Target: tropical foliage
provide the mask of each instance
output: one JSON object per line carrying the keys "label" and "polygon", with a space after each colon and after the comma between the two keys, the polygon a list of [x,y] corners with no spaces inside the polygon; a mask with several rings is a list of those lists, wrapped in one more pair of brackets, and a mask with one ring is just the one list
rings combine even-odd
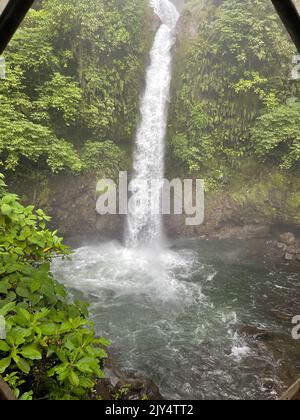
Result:
{"label": "tropical foliage", "polygon": [[282,105],[274,108],[260,117],[258,119],[251,131],[251,138],[252,142],[255,146],[254,153],[262,160],[270,160],[280,165],[281,168],[287,170],[299,167],[300,157],[300,103],[290,103],[292,104]]}
{"label": "tropical foliage", "polygon": [[92,395],[96,378],[103,378],[103,373],[101,369],[103,359],[107,356],[104,349],[109,343],[103,338],[95,339],[93,324],[87,318],[87,304],[80,302],[70,302],[65,289],[53,277],[50,271],[50,262],[55,257],[66,257],[69,252],[55,232],[50,232],[45,225],[50,219],[40,210],[34,211],[33,206],[25,207],[20,204],[17,196],[5,192],[5,185],[1,174],[0,181],[0,315],[6,321],[6,334],[0,342],[0,374],[13,390],[17,398],[22,399],[42,398],[53,399],[81,399]]}
{"label": "tropical foliage", "polygon": [[[198,20],[198,35],[192,43],[184,43],[179,47],[176,79],[177,91],[171,117],[171,126],[169,134],[172,154],[170,161],[174,162],[174,158],[181,166],[183,172],[206,175],[214,180],[220,180],[226,174],[226,168],[240,169],[245,158],[256,156],[263,162],[267,161],[280,165],[282,169],[294,169],[299,167],[299,124],[297,118],[299,107],[288,105],[292,97],[294,102],[300,99],[300,84],[296,81],[291,81],[292,59],[296,52],[270,2],[262,0],[223,0],[220,4],[204,8],[210,11],[206,17]],[[184,19],[189,19],[189,8]]]}
{"label": "tropical foliage", "polygon": [[[0,161],[4,170],[49,170],[55,173],[66,169],[76,174],[87,167],[81,156],[88,153],[84,148],[87,140],[97,144],[97,156],[101,158],[101,150],[107,151],[109,143],[101,144],[109,139],[113,141],[115,154],[120,157],[135,129],[138,116],[138,102],[143,76],[145,58],[148,52],[147,44],[150,38],[146,34],[149,23],[146,0],[66,0],[62,2],[58,0],[45,0],[37,3],[12,41],[6,54],[7,72],[7,81],[0,83]],[[111,165],[106,169],[107,155],[104,155],[101,169],[104,173],[111,170]]]}

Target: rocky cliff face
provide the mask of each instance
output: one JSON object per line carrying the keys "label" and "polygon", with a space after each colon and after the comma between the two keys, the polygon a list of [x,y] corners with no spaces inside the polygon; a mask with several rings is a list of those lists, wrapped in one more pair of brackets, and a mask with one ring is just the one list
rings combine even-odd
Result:
{"label": "rocky cliff face", "polygon": [[[300,226],[300,181],[288,179],[278,172],[270,172],[266,171],[252,178],[251,184],[246,175],[237,175],[227,189],[206,194],[205,201],[205,219],[203,225],[191,227],[186,225],[186,215],[173,215],[164,217],[166,233],[172,238],[181,237],[206,236],[212,238],[265,238],[275,230],[281,233],[291,230],[296,234]],[[82,238],[96,236],[100,239],[109,238],[122,239],[125,222],[124,216],[113,215],[101,216],[96,213],[96,192],[97,176],[92,174],[76,177],[66,174],[52,177],[41,183],[29,182],[25,184],[22,179],[17,179],[10,185],[11,189],[19,194],[29,203],[35,202],[37,206],[45,209],[53,218],[52,225],[60,231],[65,236],[78,236]]]}
{"label": "rocky cliff face", "polygon": [[[185,216],[173,216],[165,218],[166,230],[173,236],[183,235],[188,236],[206,236],[220,238],[250,238],[265,237],[276,230],[285,232],[288,227],[297,232],[300,226],[300,180],[296,177],[291,177],[273,165],[262,165],[255,162],[248,162],[244,161],[239,170],[230,172],[222,186],[206,194],[205,213],[205,220],[203,225],[194,227],[187,227],[185,223]],[[203,30],[203,24],[214,17],[217,9],[224,0],[187,0],[178,27],[178,39],[175,54],[172,100],[170,114],[170,127],[177,125],[174,121],[173,105],[177,100],[176,96],[185,75],[185,65],[190,51]],[[172,161],[169,165],[169,171],[173,176],[172,167]],[[173,134],[169,132],[169,140]],[[181,173],[182,177],[189,176]]]}
{"label": "rocky cliff face", "polygon": [[[170,237],[189,236],[205,236],[219,238],[248,238],[267,237],[277,226],[282,233],[291,230],[295,232],[300,228],[300,180],[288,177],[275,168],[259,168],[252,162],[242,168],[237,172],[232,174],[221,189],[206,194],[204,225],[189,228],[185,223],[185,216],[168,216],[164,217],[166,232]],[[121,238],[123,233],[125,218],[117,215],[109,216],[99,216],[96,211],[96,188],[97,178],[95,174],[76,176],[67,175],[53,176],[42,182],[32,182],[24,183],[23,179],[14,179],[10,185],[11,189],[23,196],[28,203],[34,202],[39,206],[44,208],[53,218],[53,226],[57,227],[65,236],[78,235],[83,238],[95,234],[99,239],[107,237]],[[178,39],[175,56],[173,92],[172,98],[174,99],[181,67],[187,52],[191,44],[201,30],[201,23],[213,14],[220,1],[216,0],[188,0],[184,8],[178,29]],[[160,23],[153,17],[153,32]]]}

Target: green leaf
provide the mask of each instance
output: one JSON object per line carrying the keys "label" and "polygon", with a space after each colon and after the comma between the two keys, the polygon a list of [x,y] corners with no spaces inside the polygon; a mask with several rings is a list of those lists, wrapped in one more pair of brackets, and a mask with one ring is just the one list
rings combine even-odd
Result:
{"label": "green leaf", "polygon": [[66,380],[69,376],[70,369],[68,365],[67,367],[66,367],[59,372],[58,380],[62,382]]}
{"label": "green leaf", "polygon": [[79,386],[80,382],[78,375],[72,370],[69,377],[71,385],[75,386]]}
{"label": "green leaf", "polygon": [[48,317],[51,311],[47,308],[43,308],[40,312],[38,312],[34,315],[34,319],[35,321],[43,319]]}
{"label": "green leaf", "polygon": [[29,374],[30,370],[30,365],[25,359],[19,358],[16,362],[16,363],[18,367],[23,373],[28,374]]}
{"label": "green leaf", "polygon": [[30,328],[25,328],[17,326],[15,326],[8,332],[6,341],[11,345],[20,346],[20,345],[25,343],[27,337],[30,337],[32,333],[32,329]]}
{"label": "green leaf", "polygon": [[49,336],[56,335],[59,329],[59,326],[57,324],[53,323],[46,323],[42,325],[41,324],[40,329],[43,335]]}
{"label": "green leaf", "polygon": [[10,349],[9,345],[4,341],[0,341],[0,351],[4,352],[8,352]]}
{"label": "green leaf", "polygon": [[6,216],[9,216],[12,212],[12,208],[7,204],[2,204],[1,209],[1,213]]}
{"label": "green leaf", "polygon": [[20,286],[18,288],[17,286],[16,293],[19,297],[28,298],[30,297],[30,293],[28,289],[26,287]]}
{"label": "green leaf", "polygon": [[36,345],[32,344],[25,347],[23,349],[21,353],[24,358],[32,360],[41,360],[42,358],[42,354],[41,352]]}
{"label": "green leaf", "polygon": [[8,358],[1,359],[0,362],[0,374],[3,374],[10,365],[11,363],[11,357],[6,357]]}
{"label": "green leaf", "polygon": [[4,281],[0,281],[0,294],[7,294],[8,290],[10,287],[9,280],[2,280]]}
{"label": "green leaf", "polygon": [[3,306],[0,310],[0,316],[3,316],[4,317],[15,308],[16,305],[15,302],[11,302]]}
{"label": "green leaf", "polygon": [[93,358],[89,357],[84,357],[76,364],[76,368],[82,372],[83,373],[93,373],[94,369],[93,370],[93,365],[98,362]]}
{"label": "green leaf", "polygon": [[33,391],[28,391],[30,392],[26,392],[19,397],[19,400],[24,401],[34,400],[33,399]]}
{"label": "green leaf", "polygon": [[31,319],[32,318],[30,314],[26,309],[18,307],[17,312],[17,313],[14,318],[15,322],[21,326],[26,326],[26,327],[30,325]]}
{"label": "green leaf", "polygon": [[37,292],[40,289],[41,285],[40,281],[38,280],[34,280],[36,281],[33,281],[30,287],[30,292],[33,293]]}
{"label": "green leaf", "polygon": [[108,357],[108,356],[107,352],[103,349],[99,348],[95,349],[94,348],[94,352],[97,357],[101,359],[104,359]]}
{"label": "green leaf", "polygon": [[108,340],[102,337],[101,337],[96,340],[98,344],[102,345],[106,347],[109,347],[111,344],[112,343]]}
{"label": "green leaf", "polygon": [[94,382],[90,379],[86,377],[82,376],[78,379],[80,379],[80,386],[84,388],[91,389],[93,388],[94,384]]}

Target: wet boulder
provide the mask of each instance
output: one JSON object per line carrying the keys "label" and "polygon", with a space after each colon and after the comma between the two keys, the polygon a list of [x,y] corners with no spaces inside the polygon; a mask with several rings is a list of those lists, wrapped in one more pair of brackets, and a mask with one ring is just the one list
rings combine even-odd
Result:
{"label": "wet boulder", "polygon": [[281,242],[282,242],[289,246],[294,245],[295,245],[296,241],[296,238],[294,234],[290,232],[286,233],[283,233],[280,237]]}
{"label": "wet boulder", "polygon": [[96,394],[105,400],[141,400],[145,399],[150,400],[164,400],[157,385],[149,378],[137,372],[127,371],[123,371],[115,358],[110,354],[103,367],[105,378],[97,380],[96,390]]}
{"label": "wet boulder", "polygon": [[275,334],[271,332],[264,330],[254,326],[244,325],[238,325],[236,329],[237,332],[243,336],[253,338],[254,340],[261,341],[271,341],[275,338]]}
{"label": "wet boulder", "polygon": [[164,400],[156,384],[149,378],[138,377],[136,378],[123,378],[117,383],[116,388],[116,394],[120,393],[121,398],[125,400],[141,400],[145,399],[154,401],[157,400]]}

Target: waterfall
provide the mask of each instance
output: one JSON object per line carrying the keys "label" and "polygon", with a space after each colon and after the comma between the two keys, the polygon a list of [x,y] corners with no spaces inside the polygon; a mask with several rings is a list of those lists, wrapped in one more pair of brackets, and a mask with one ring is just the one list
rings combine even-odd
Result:
{"label": "waterfall", "polygon": [[140,107],[141,121],[137,131],[134,158],[134,175],[131,184],[131,190],[134,195],[134,200],[130,200],[126,234],[126,247],[136,248],[140,246],[153,244],[160,241],[162,237],[162,219],[160,210],[161,190],[161,182],[164,176],[164,143],[167,125],[167,115],[170,91],[172,55],[172,48],[175,42],[175,27],[180,15],[175,6],[168,0],[150,0],[151,5],[162,23],[156,34],[153,46],[150,55],[150,64],[146,73],[146,86]]}

